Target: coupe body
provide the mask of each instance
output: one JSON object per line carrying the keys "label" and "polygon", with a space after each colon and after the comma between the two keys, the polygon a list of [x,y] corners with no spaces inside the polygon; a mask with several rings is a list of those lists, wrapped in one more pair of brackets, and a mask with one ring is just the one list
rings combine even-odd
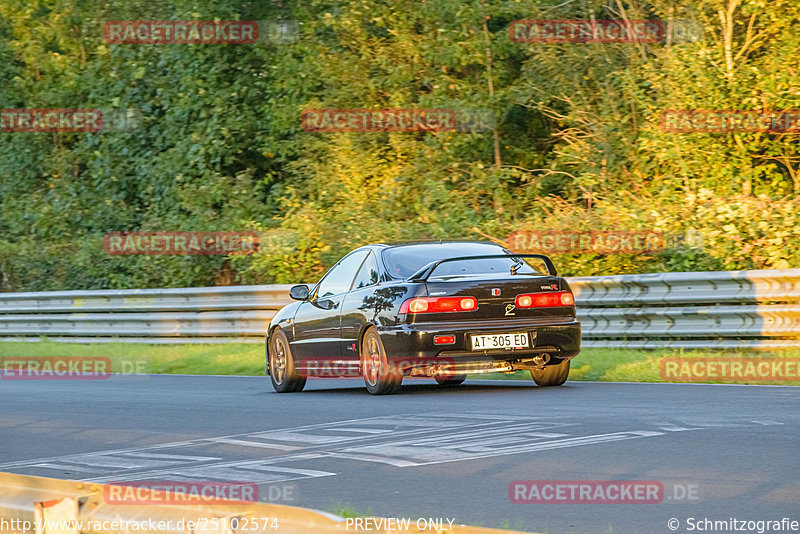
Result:
{"label": "coupe body", "polygon": [[363,377],[370,394],[396,393],[404,377],[419,376],[433,377],[442,385],[460,385],[470,373],[529,371],[539,386],[559,386],[567,380],[571,359],[580,352],[580,327],[571,290],[547,256],[514,253],[492,242],[438,242],[391,245],[377,244],[360,247],[343,257],[312,289],[305,285],[293,286],[289,294],[297,301],[281,309],[270,322],[267,334],[267,372],[277,392],[302,391],[308,377]]}

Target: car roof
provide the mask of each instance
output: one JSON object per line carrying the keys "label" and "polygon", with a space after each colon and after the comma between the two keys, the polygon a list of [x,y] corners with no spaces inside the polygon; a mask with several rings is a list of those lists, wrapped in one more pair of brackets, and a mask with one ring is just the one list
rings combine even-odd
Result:
{"label": "car roof", "polygon": [[455,240],[450,240],[446,241],[442,240],[429,240],[427,241],[409,241],[375,244],[369,246],[373,246],[383,248],[394,248],[424,245],[491,245],[503,248],[503,246],[497,243],[491,241]]}

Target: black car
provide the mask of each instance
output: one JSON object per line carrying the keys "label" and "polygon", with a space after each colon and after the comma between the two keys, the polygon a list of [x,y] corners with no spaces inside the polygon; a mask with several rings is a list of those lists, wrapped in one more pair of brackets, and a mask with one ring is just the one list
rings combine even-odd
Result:
{"label": "black car", "polygon": [[493,242],[441,242],[391,245],[377,244],[360,247],[340,259],[311,290],[305,284],[292,287],[289,295],[299,301],[282,308],[270,322],[267,337],[267,372],[277,392],[301,392],[308,376],[363,377],[370,394],[387,394],[396,392],[405,376],[431,376],[444,385],[461,384],[469,373],[529,371],[539,386],[559,386],[567,380],[571,359],[580,352],[580,328],[572,292],[546,255],[516,254]]}

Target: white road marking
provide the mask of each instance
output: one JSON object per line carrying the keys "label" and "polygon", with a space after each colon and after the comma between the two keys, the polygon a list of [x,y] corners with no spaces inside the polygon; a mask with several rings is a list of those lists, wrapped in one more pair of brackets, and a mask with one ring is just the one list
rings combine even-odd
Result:
{"label": "white road marking", "polygon": [[328,431],[345,432],[359,433],[370,434],[380,434],[390,432],[392,431],[388,429],[371,429],[367,428],[347,427],[341,428],[332,428]]}
{"label": "white road marking", "polygon": [[105,468],[97,466],[93,467],[89,467],[82,465],[73,465],[53,463],[46,462],[32,465],[35,468],[50,469],[69,472],[106,472]]}
{"label": "white road marking", "polygon": [[760,424],[766,426],[780,425],[784,425],[784,423],[774,421],[770,420],[762,421],[758,420],[754,420],[751,422],[758,424]]}
{"label": "white road marking", "polygon": [[117,468],[124,469],[147,469],[162,466],[176,464],[174,460],[169,461],[161,460],[129,458],[120,455],[100,454],[93,454],[78,458],[65,461],[79,465]]}
{"label": "white road marking", "polygon": [[163,460],[174,460],[190,462],[219,460],[220,458],[208,456],[193,456],[187,455],[165,454],[155,453],[133,452],[129,452],[124,454],[125,456]]}
{"label": "white road marking", "polygon": [[362,461],[376,463],[383,463],[398,467],[414,467],[420,465],[419,463],[411,461],[387,457],[383,457],[372,454],[364,454],[346,453],[332,453],[328,455],[337,458]]}
{"label": "white road marking", "polygon": [[515,444],[508,447],[486,449],[474,448],[466,441],[460,449],[454,448],[445,449],[434,447],[419,446],[412,442],[406,445],[392,444],[393,443],[344,449],[341,453],[336,452],[329,453],[329,456],[337,457],[342,453],[352,459],[358,459],[383,463],[391,463],[400,467],[417,466],[501,456],[595,444],[663,435],[663,432],[647,431],[628,431],[615,433],[593,435],[524,444]]}
{"label": "white road marking", "polygon": [[203,441],[210,443],[218,443],[236,445],[246,447],[273,449],[288,451],[294,451],[302,448],[303,447],[298,447],[280,444],[275,444],[264,442],[259,442],[244,440],[229,438],[209,438]]}
{"label": "white road marking", "polygon": [[244,462],[240,464],[235,464],[223,466],[202,466],[194,468],[176,469],[164,474],[171,481],[175,475],[190,477],[202,480],[236,481],[260,484],[307,478],[314,478],[336,475],[333,473],[324,471],[305,469],[297,469],[285,467],[267,466]]}
{"label": "white road marking", "polygon": [[335,443],[346,441],[350,441],[362,438],[364,436],[333,436],[318,434],[307,434],[289,431],[277,431],[269,433],[257,434],[254,436],[271,440],[291,442],[292,443],[305,443],[317,445]]}
{"label": "white road marking", "polygon": [[[467,413],[463,414],[410,414],[357,419],[224,436],[197,439],[129,449],[104,451],[0,464],[0,470],[16,470],[28,468],[92,473],[91,482],[105,482],[154,479],[169,480],[206,480],[211,479],[262,483],[332,476],[338,474],[330,471],[304,468],[307,462],[324,462],[331,458],[386,464],[401,468],[529,453],[664,435],[665,433],[759,425],[781,425],[774,421],[718,420],[704,421],[700,420],[660,421],[651,423],[654,430],[632,430],[584,435],[575,435],[583,423],[563,422],[556,416],[515,416]],[[275,449],[277,454],[256,459],[230,461],[216,456],[162,453],[185,448],[210,447],[220,444],[243,448]],[[299,464],[296,469],[285,464]]]}
{"label": "white road marking", "polygon": [[662,426],[658,426],[659,429],[670,432],[692,431],[693,430],[703,430],[703,428],[689,428],[676,425],[672,424],[665,424]]}
{"label": "white road marking", "polygon": [[[149,471],[122,476],[115,475],[91,478],[86,482],[105,483],[116,481],[141,480],[172,480],[178,477],[185,477],[196,480],[214,480],[263,483],[295,480],[337,475],[332,472],[307,469],[301,469],[272,465],[277,458],[265,460],[246,460],[227,462],[211,465]],[[323,454],[305,454],[301,455],[281,457],[282,462],[298,461],[323,457]],[[254,475],[253,471],[269,473],[269,475],[258,473]]]}

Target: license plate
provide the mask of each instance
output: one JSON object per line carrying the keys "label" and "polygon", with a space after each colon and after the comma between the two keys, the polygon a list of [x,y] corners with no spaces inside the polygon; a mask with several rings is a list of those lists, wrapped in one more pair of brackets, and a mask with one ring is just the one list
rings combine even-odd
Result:
{"label": "license plate", "polygon": [[505,348],[521,348],[529,346],[528,333],[509,333],[507,334],[475,335],[471,335],[472,345],[472,350],[483,350]]}

